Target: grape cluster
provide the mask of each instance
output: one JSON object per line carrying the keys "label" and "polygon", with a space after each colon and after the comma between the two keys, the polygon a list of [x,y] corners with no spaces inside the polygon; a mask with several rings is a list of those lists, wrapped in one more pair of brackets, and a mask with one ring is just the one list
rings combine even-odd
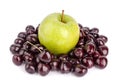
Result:
{"label": "grape cluster", "polygon": [[25,65],[25,71],[31,74],[36,73],[36,72],[43,76],[47,75],[50,71],[58,71],[62,73],[67,73],[71,72],[78,76],[82,76],[86,74],[88,71],[88,69],[93,67],[94,66],[101,69],[105,68],[107,66],[107,62],[108,62],[106,57],[108,54],[108,48],[105,44],[108,40],[106,36],[97,34],[99,33],[99,32],[98,28],[94,28],[90,29],[87,27],[83,27],[82,25],[78,24],[80,28],[80,37],[76,47],[67,54],[61,55],[55,55],[51,53],[42,45],[40,43],[38,39],[38,27],[35,29],[32,25],[28,25],[25,30],[25,32],[20,32],[14,42],[10,47],[10,50],[13,55],[12,60],[15,65],[19,66],[23,64]]}

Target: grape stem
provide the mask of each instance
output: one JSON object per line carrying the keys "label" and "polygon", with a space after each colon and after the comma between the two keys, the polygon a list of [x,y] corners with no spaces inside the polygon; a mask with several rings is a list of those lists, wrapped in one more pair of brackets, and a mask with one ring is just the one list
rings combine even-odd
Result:
{"label": "grape stem", "polygon": [[43,52],[35,45],[28,41],[25,42],[31,45],[35,48],[40,51],[41,54]]}

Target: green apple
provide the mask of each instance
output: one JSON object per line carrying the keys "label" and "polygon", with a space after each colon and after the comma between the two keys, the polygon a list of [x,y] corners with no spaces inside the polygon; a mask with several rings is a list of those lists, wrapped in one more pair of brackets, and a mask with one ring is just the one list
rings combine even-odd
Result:
{"label": "green apple", "polygon": [[64,14],[63,17],[63,21],[61,21],[62,14],[60,13],[55,13],[48,15],[41,23],[38,29],[38,36],[40,43],[46,47],[51,53],[59,55],[57,54],[66,54],[75,47],[79,39],[80,34],[78,25],[77,23],[71,16],[67,15]]}

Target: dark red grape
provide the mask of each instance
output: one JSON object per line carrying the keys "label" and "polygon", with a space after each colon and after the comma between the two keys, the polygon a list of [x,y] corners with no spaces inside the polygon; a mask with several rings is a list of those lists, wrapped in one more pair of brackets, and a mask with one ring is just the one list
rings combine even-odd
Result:
{"label": "dark red grape", "polygon": [[93,56],[94,60],[95,59],[101,56],[99,52],[97,51],[95,51],[92,56]]}
{"label": "dark red grape", "polygon": [[83,65],[87,67],[88,68],[92,68],[94,66],[94,62],[92,57],[86,57],[82,59],[82,61]]}
{"label": "dark red grape", "polygon": [[73,58],[68,61],[71,63],[72,67],[71,68],[71,72],[74,72],[74,69],[76,65],[80,64],[80,61],[77,59],[75,59]]}
{"label": "dark red grape", "polygon": [[75,57],[79,58],[83,57],[84,53],[84,52],[83,48],[76,48],[74,51],[74,53]]}
{"label": "dark red grape", "polygon": [[44,51],[38,55],[40,60],[45,63],[49,63],[51,60],[51,53],[47,51]]}
{"label": "dark red grape", "polygon": [[34,27],[32,25],[28,25],[25,30],[26,30],[26,33],[29,34],[34,34],[36,32]]}
{"label": "dark red grape", "polygon": [[60,65],[60,71],[63,73],[67,73],[71,71],[71,67],[72,67],[71,63],[67,61],[62,61]]}
{"label": "dark red grape", "polygon": [[29,51],[31,47],[32,46],[28,43],[26,41],[23,45],[23,49],[27,51]]}
{"label": "dark red grape", "polygon": [[43,76],[47,75],[50,71],[50,66],[47,64],[39,63],[37,69],[38,67],[38,73]]}
{"label": "dark red grape", "polygon": [[26,39],[28,41],[32,43],[38,43],[38,39],[37,34],[31,34],[27,36]]}
{"label": "dark red grape", "polygon": [[85,38],[86,40],[86,44],[88,41],[92,41],[93,43],[94,39],[94,36],[92,34],[88,34]]}
{"label": "dark red grape", "polygon": [[13,56],[12,60],[15,65],[19,66],[23,63],[23,59],[21,55],[16,54],[16,55]]}
{"label": "dark red grape", "polygon": [[65,61],[69,59],[68,55],[60,55],[59,58],[61,61]]}
{"label": "dark red grape", "polygon": [[84,47],[85,42],[84,39],[85,38],[80,38],[77,44],[77,47]]}
{"label": "dark red grape", "polygon": [[12,44],[10,47],[10,52],[11,50],[12,54],[19,54],[19,50],[21,49],[21,45],[19,44]]}
{"label": "dark red grape", "polygon": [[74,74],[77,76],[84,76],[88,71],[88,70],[85,66],[78,64],[80,65],[76,65],[75,68]]}
{"label": "dark red grape", "polygon": [[89,34],[89,28],[88,27],[84,27],[82,28],[84,32],[86,35]]}
{"label": "dark red grape", "polygon": [[25,54],[23,53],[27,51],[23,49],[20,49],[19,54],[21,55]]}
{"label": "dark red grape", "polygon": [[20,32],[18,35],[19,38],[21,38],[25,39],[27,35],[25,32]]}
{"label": "dark red grape", "polygon": [[28,31],[29,29],[33,29],[34,30],[35,29],[34,26],[30,25],[28,25],[25,30]]}
{"label": "dark red grape", "polygon": [[17,44],[23,45],[21,44],[23,44],[25,40],[22,38],[18,38],[16,39],[15,39],[14,43]]}
{"label": "dark red grape", "polygon": [[90,33],[99,33],[99,29],[97,28],[92,28],[90,31]]}
{"label": "dark red grape", "polygon": [[100,36],[96,33],[90,33],[95,37],[93,38],[98,38]]}
{"label": "dark red grape", "polygon": [[78,22],[78,27],[79,25],[80,29],[84,27],[79,23]]}
{"label": "dark red grape", "polygon": [[105,44],[108,40],[108,38],[106,36],[102,35],[100,35],[99,38],[101,38],[104,42]]}
{"label": "dark red grape", "polygon": [[105,57],[101,57],[97,58],[95,62],[96,66],[97,67],[102,69],[106,67],[107,65],[107,58]]}
{"label": "dark red grape", "polygon": [[107,56],[108,54],[108,47],[103,45],[104,46],[99,46],[99,51],[102,56]]}
{"label": "dark red grape", "polygon": [[60,60],[58,59],[53,59],[50,63],[51,70],[59,70],[59,66]]}
{"label": "dark red grape", "polygon": [[96,41],[98,46],[104,45],[105,44],[103,40],[101,38],[97,38]]}
{"label": "dark red grape", "polygon": [[34,56],[29,52],[25,51],[23,56],[24,60],[26,63],[30,63],[34,60]]}
{"label": "dark red grape", "polygon": [[89,44],[88,42],[85,46],[86,52],[91,55],[91,53],[92,55],[95,50],[95,44],[91,42]]}
{"label": "dark red grape", "polygon": [[32,63],[26,63],[25,66],[26,73],[27,72],[31,74],[32,74],[36,72],[36,66]]}
{"label": "dark red grape", "polygon": [[75,65],[80,64],[80,61],[77,59],[72,58],[68,61],[73,65],[71,66]]}

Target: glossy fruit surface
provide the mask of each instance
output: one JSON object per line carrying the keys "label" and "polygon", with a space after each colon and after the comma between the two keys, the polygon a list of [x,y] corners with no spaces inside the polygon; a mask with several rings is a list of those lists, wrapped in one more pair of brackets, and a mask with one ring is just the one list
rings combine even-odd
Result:
{"label": "glossy fruit surface", "polygon": [[14,55],[12,59],[13,63],[18,66],[22,64],[23,60],[22,56],[17,54],[18,55]]}
{"label": "glossy fruit surface", "polygon": [[50,63],[51,70],[59,70],[60,60],[58,59],[53,59]]}
{"label": "glossy fruit surface", "polygon": [[[77,76],[84,76],[88,71],[88,69],[94,67],[94,66],[98,68],[103,69],[108,65],[108,61],[106,56],[108,55],[109,49],[106,45],[105,43],[108,41],[107,37],[103,35],[99,35],[99,30],[98,28],[94,28],[90,29],[89,27],[84,27],[80,24],[78,24],[79,28],[80,28],[79,33],[80,38],[77,40],[79,40],[73,49],[72,48],[69,52],[61,54],[61,52],[58,56],[58,53],[53,53],[49,51],[46,47],[39,42],[38,37],[39,30],[40,26],[40,24],[35,28],[34,26],[30,25],[27,26],[25,30],[25,32],[20,32],[17,37],[14,41],[12,45],[10,46],[10,50],[13,55],[12,60],[15,65],[19,66],[23,64],[26,71],[27,72],[31,74],[36,73],[37,73],[43,76],[47,75],[51,70],[54,71],[58,71],[62,73],[70,73],[70,72],[76,75]],[[59,22],[62,20],[57,20],[62,18],[60,18],[56,18],[56,19],[58,23],[55,24],[56,26],[52,27],[52,29],[58,30],[54,27],[62,27],[57,25],[61,24],[66,25],[70,24],[71,22],[67,21],[69,20],[65,18],[67,22]],[[58,29],[62,30],[64,35],[64,29],[68,29],[66,31],[69,29],[65,28],[67,26],[63,26],[62,29],[60,28]],[[55,37],[50,40],[56,40],[57,37]],[[48,31],[49,33],[51,29],[49,27]],[[70,46],[69,42],[66,46]],[[53,48],[57,49],[57,45]],[[62,48],[66,49],[63,45]],[[52,35],[55,36],[56,36],[56,34]],[[51,47],[53,43],[54,42],[52,42]],[[60,15],[59,17],[61,17]],[[47,21],[49,21],[48,19]],[[46,34],[48,34],[47,32]],[[72,37],[74,37],[73,35]],[[62,44],[61,42],[60,44]],[[53,20],[54,22],[54,19]],[[58,41],[59,43],[59,40]]]}
{"label": "glossy fruit surface", "polygon": [[104,57],[101,57],[97,58],[95,62],[97,67],[102,69],[106,67],[108,62],[107,60],[108,59]]}
{"label": "glossy fruit surface", "polygon": [[67,73],[71,71],[71,66],[72,66],[70,62],[66,61],[62,61],[60,65],[60,71],[63,73]]}
{"label": "glossy fruit surface", "polygon": [[28,62],[25,66],[25,69],[28,73],[32,74],[36,72],[36,66],[34,64],[30,63],[28,65]]}
{"label": "glossy fruit surface", "polygon": [[44,45],[49,51],[55,54],[66,54],[73,48],[74,48],[78,41],[79,37],[79,32],[80,34],[78,24],[76,22],[73,18],[67,15],[62,16],[64,17],[64,19],[62,23],[61,20],[61,14],[59,13],[54,13],[49,15],[41,22],[41,23],[38,30],[38,36],[40,43]]}
{"label": "glossy fruit surface", "polygon": [[76,65],[75,69],[74,74],[78,76],[84,76],[86,74],[88,70],[85,66],[81,65]]}
{"label": "glossy fruit surface", "polygon": [[46,64],[40,63],[38,65],[38,73],[43,76],[47,75],[48,74],[50,70],[50,66]]}
{"label": "glossy fruit surface", "polygon": [[40,60],[45,63],[49,63],[51,60],[51,53],[47,51],[44,51],[38,55]]}
{"label": "glossy fruit surface", "polygon": [[108,55],[108,51],[109,51],[107,46],[99,46],[99,50],[101,55],[103,56],[107,56]]}
{"label": "glossy fruit surface", "polygon": [[79,58],[83,57],[84,53],[84,50],[81,48],[76,48],[74,51],[74,55],[78,58]]}
{"label": "glossy fruit surface", "polygon": [[12,54],[18,54],[20,49],[21,49],[21,45],[19,44],[12,44],[10,47],[10,52],[11,50]]}
{"label": "glossy fruit surface", "polygon": [[84,58],[83,58],[82,62],[84,66],[86,66],[88,68],[92,68],[94,66],[94,62],[92,58],[90,57],[86,57]]}

